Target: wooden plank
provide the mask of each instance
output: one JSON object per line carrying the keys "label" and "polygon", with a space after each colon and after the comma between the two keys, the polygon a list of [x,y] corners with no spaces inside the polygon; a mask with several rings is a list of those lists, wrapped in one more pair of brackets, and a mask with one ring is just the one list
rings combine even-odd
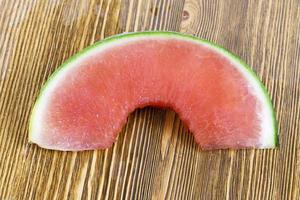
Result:
{"label": "wooden plank", "polygon": [[[249,0],[245,1],[231,0],[227,1],[189,0],[89,0],[85,1],[65,0],[50,0],[44,1],[34,0],[12,1],[0,0],[0,69],[0,199],[300,199],[300,123],[300,60],[300,3],[296,0],[277,1]],[[215,42],[224,46],[244,59],[259,75],[270,92],[276,109],[280,132],[280,148],[276,150],[230,150],[203,152],[197,146],[174,112],[152,108],[138,110],[130,115],[127,123],[113,148],[103,151],[90,151],[77,153],[49,151],[28,143],[28,121],[31,109],[39,90],[48,77],[66,58],[96,41],[117,33],[141,30],[163,30],[178,31],[195,35]]]}

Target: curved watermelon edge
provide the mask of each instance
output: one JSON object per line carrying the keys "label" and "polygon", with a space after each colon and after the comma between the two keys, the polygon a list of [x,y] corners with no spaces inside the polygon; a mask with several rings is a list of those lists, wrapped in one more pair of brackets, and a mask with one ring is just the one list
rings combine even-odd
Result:
{"label": "curved watermelon edge", "polygon": [[274,145],[266,148],[278,147],[279,145],[278,124],[276,118],[276,114],[274,109],[272,103],[271,99],[266,88],[260,79],[247,63],[235,54],[223,47],[219,45],[208,40],[203,39],[190,35],[169,31],[145,31],[143,32],[128,32],[115,35],[106,38],[102,40],[98,41],[91,45],[83,49],[77,53],[70,57],[65,61],[54,71],[43,85],[34,105],[31,113],[29,125],[29,142],[32,142],[32,128],[37,108],[41,102],[41,100],[44,95],[46,90],[51,83],[54,78],[64,69],[66,69],[69,64],[73,62],[78,58],[87,53],[105,44],[122,39],[134,38],[134,37],[151,35],[152,36],[161,36],[168,37],[168,36],[187,39],[195,42],[205,44],[209,46],[214,48],[238,63],[246,69],[246,70],[251,76],[259,85],[263,93],[269,107],[269,111],[271,111],[272,115],[272,121],[274,128],[273,139]]}

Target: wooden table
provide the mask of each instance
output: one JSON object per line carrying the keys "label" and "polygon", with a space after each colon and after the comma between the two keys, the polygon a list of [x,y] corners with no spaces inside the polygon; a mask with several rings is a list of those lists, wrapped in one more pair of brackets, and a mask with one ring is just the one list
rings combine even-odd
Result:
{"label": "wooden table", "polygon": [[[300,199],[300,5],[300,0],[225,0],[133,0],[81,0],[0,0],[0,174],[0,199],[6,200],[23,199],[183,199],[278,199],[283,200]],[[203,152],[197,147],[193,138],[183,126],[176,114],[171,111],[149,108],[138,110],[132,114],[114,146],[106,151],[94,151],[71,153],[46,150],[28,143],[28,122],[32,106],[42,85],[53,71],[66,59],[73,54],[96,41],[117,33],[143,30],[169,30],[192,34],[215,42],[225,47],[242,57],[255,70],[270,92],[277,114],[280,132],[280,148],[273,150],[224,150]]]}

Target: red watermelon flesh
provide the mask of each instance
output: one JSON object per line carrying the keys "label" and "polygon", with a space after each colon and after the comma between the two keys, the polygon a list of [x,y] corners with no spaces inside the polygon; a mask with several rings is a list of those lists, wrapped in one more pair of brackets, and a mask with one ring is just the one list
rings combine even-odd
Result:
{"label": "red watermelon flesh", "polygon": [[273,133],[265,133],[262,116],[262,111],[265,105],[258,96],[255,88],[236,63],[210,46],[175,37],[134,37],[121,42],[113,42],[76,58],[70,63],[63,67],[44,89],[44,94],[35,114],[37,120],[31,123],[38,123],[31,133],[31,140],[43,147],[52,149],[65,150],[76,150],[103,149],[112,146],[125,123],[129,114],[137,108],[152,106],[171,108],[177,113],[186,126],[194,135],[196,142],[204,149],[243,148],[255,147],[260,148],[273,146],[264,144],[264,134],[275,134]]}

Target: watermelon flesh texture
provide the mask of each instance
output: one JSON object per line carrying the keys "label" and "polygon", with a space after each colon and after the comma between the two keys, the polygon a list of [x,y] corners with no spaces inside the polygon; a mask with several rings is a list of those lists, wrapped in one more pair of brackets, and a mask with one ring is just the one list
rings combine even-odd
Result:
{"label": "watermelon flesh texture", "polygon": [[38,124],[31,136],[32,141],[45,148],[63,150],[75,150],[104,149],[112,146],[125,123],[129,114],[137,108],[148,106],[154,106],[173,109],[194,136],[195,140],[202,149],[247,148],[265,148],[262,138],[262,121],[260,113],[264,106],[255,93],[250,83],[232,61],[208,46],[185,40],[174,38],[144,38],[140,39],[133,39],[114,45],[110,45],[81,58],[71,64],[50,82],[50,90],[44,89],[46,93],[41,101],[37,120]]}

